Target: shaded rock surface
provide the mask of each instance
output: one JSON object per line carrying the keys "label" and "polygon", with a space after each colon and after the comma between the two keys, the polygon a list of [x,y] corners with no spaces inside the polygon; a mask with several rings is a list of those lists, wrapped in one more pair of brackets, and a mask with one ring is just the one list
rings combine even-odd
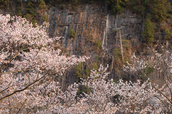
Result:
{"label": "shaded rock surface", "polygon": [[[50,37],[60,36],[64,36],[64,37],[61,41],[61,48],[67,56],[73,55],[73,54],[78,56],[83,55],[85,55],[93,57],[96,55],[95,50],[96,43],[101,40],[101,48],[100,53],[104,53],[108,59],[108,53],[112,53],[113,49],[118,48],[120,49],[120,35],[123,41],[127,40],[130,42],[124,43],[126,42],[122,43],[124,47],[129,49],[126,49],[132,51],[129,48],[136,47],[140,44],[136,43],[141,37],[142,27],[142,23],[141,19],[138,19],[135,14],[133,14],[129,11],[125,11],[125,12],[119,15],[113,16],[115,15],[110,14],[105,6],[87,5],[79,6],[74,10],[66,9],[60,9],[56,7],[51,8],[49,11],[49,20],[50,24],[49,29],[49,33]],[[66,78],[62,79],[63,84],[65,82],[69,84],[73,83],[76,78],[72,70],[67,76],[71,78]],[[71,37],[71,33],[70,32],[71,30],[75,31],[75,33],[74,37]],[[107,63],[107,61],[103,63]],[[126,44],[127,46],[125,47]],[[102,62],[105,60],[101,61]]]}
{"label": "shaded rock surface", "polygon": [[[69,55],[74,54],[81,54],[77,52],[77,48],[82,48],[81,44],[82,45],[86,48],[87,47],[89,42],[96,42],[97,40],[101,40],[103,49],[111,49],[114,44],[118,44],[119,36],[119,31],[121,32],[121,36],[124,38],[129,39],[137,39],[141,38],[142,25],[141,20],[136,17],[137,16],[133,14],[129,11],[127,11],[122,14],[116,16],[109,14],[106,8],[107,7],[99,6],[83,5],[85,6],[80,6],[74,11],[67,9],[62,10],[55,7],[51,8],[49,12],[49,19],[50,25],[49,32],[51,37],[54,36],[64,36],[64,38],[61,45],[66,48]],[[70,30],[74,30],[76,34],[74,38],[70,38]]]}

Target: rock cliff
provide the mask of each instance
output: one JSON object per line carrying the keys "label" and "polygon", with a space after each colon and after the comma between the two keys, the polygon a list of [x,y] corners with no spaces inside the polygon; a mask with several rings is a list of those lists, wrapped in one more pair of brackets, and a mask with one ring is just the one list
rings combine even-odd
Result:
{"label": "rock cliff", "polygon": [[[67,49],[67,51],[68,55],[75,54],[81,54],[83,53],[78,53],[78,48],[82,48],[82,46],[85,48],[90,47],[89,42],[93,42],[93,44],[97,42],[96,41],[100,40],[102,42],[102,46],[103,50],[108,50],[112,49],[115,44],[120,45],[119,40],[119,38],[120,34],[122,38],[127,40],[130,39],[137,40],[141,38],[142,24],[141,19],[139,19],[133,14],[129,11],[125,11],[124,13],[115,16],[110,14],[109,13],[106,8],[106,7],[101,6],[86,5],[82,6],[78,6],[78,8],[77,9],[73,11],[69,9],[61,9],[54,7],[49,10],[49,18],[50,26],[49,30],[50,36],[64,36],[64,38],[61,45]],[[75,35],[73,39],[70,34],[71,30],[75,30]],[[83,50],[86,51],[88,50]]]}
{"label": "rock cliff", "polygon": [[[112,68],[114,59],[113,50],[117,48],[125,59],[130,57],[133,49],[130,48],[135,48],[139,46],[138,42],[141,38],[142,26],[142,19],[137,18],[137,15],[133,14],[129,11],[125,11],[125,12],[119,15],[113,16],[115,15],[110,14],[105,6],[89,5],[80,5],[74,10],[69,9],[71,8],[66,9],[62,9],[55,7],[51,8],[48,13],[49,17],[50,26],[49,27],[49,34],[51,37],[60,36],[64,36],[61,41],[61,45],[60,47],[67,56],[74,54],[79,56],[80,55],[84,55],[91,56],[93,60],[90,60],[90,64],[93,64],[95,62],[94,58],[98,56],[100,58],[98,63],[111,64],[111,71],[114,71],[114,68]],[[74,82],[76,78],[74,74],[75,74],[72,69],[68,74],[68,77],[63,77],[62,81],[63,85],[67,85],[64,83],[69,83],[69,84]],[[118,74],[113,72],[112,75],[113,78],[117,77]]]}

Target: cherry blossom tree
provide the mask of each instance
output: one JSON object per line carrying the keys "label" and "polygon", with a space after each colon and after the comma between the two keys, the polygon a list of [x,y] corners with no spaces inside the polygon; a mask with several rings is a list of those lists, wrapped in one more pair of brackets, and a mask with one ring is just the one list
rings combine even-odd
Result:
{"label": "cherry blossom tree", "polygon": [[54,45],[58,45],[58,40],[62,37],[51,38],[50,39],[46,31],[46,26],[41,26],[33,27],[32,23],[30,23],[25,19],[17,16],[11,17],[8,15],[5,16],[1,14],[0,17],[0,105],[0,112],[3,113],[29,113],[29,112],[33,113],[37,112],[38,109],[43,110],[46,108],[50,109],[56,102],[52,96],[56,96],[53,94],[57,94],[60,90],[59,82],[57,81],[55,77],[62,76],[64,72],[72,66],[80,62],[84,62],[87,57],[77,57],[73,56],[69,57],[64,56],[60,53],[60,49],[56,49]]}
{"label": "cherry blossom tree", "polygon": [[[124,82],[123,80],[119,80],[117,84],[112,80],[108,80],[107,76],[108,76],[109,72],[106,71],[108,67],[104,67],[101,65],[99,69],[97,71],[93,70],[92,70],[90,75],[91,76],[86,79],[81,79],[83,80],[79,83],[72,85],[69,86],[66,92],[64,92],[61,96],[57,97],[60,98],[63,102],[61,105],[62,108],[56,107],[56,111],[62,111],[58,113],[65,113],[63,112],[72,113],[79,113],[77,112],[84,113],[150,113],[154,114],[163,113],[170,113],[172,108],[171,109],[172,106],[170,102],[167,98],[168,97],[165,97],[170,95],[169,93],[169,89],[165,88],[165,86],[162,87],[157,90],[157,87],[154,87],[150,81],[150,80],[144,81],[146,82],[141,83],[140,79],[136,82]],[[90,88],[90,92],[82,92],[84,93],[80,95],[82,96],[77,96],[78,88],[80,85]],[[166,95],[167,96],[162,95],[162,93]],[[161,91],[163,92],[158,92]]]}
{"label": "cherry blossom tree", "polygon": [[[123,80],[119,80],[118,83],[114,83],[113,80],[108,80],[107,77],[109,73],[106,71],[107,67],[100,66],[99,70],[97,71],[92,71],[90,77],[87,79],[83,79],[82,85],[83,85],[87,86],[91,88],[91,92],[88,94],[84,93],[85,97],[84,102],[89,107],[89,111],[91,112],[106,113],[117,113],[121,112],[128,113],[155,113],[170,112],[172,111],[171,109],[172,105],[171,105],[170,101],[157,90],[152,83],[148,80],[143,83],[139,80],[138,81],[134,83],[130,81],[128,82],[124,82]],[[169,90],[165,88],[164,89],[165,85],[161,88],[158,90],[163,90],[163,93],[167,96],[169,96]]]}
{"label": "cherry blossom tree", "polygon": [[[148,74],[144,72],[146,68],[151,67],[160,71],[162,74],[165,84],[160,88],[150,79],[144,82],[138,80],[135,82],[119,80],[116,84],[112,79],[108,79],[109,72],[107,72],[108,66],[104,68],[101,64],[98,70],[92,70],[89,77],[85,79],[80,79],[83,81],[69,85],[65,91],[61,90],[60,84],[56,77],[61,77],[72,66],[80,62],[84,62],[89,57],[80,57],[78,58],[74,56],[68,57],[62,55],[59,49],[56,48],[58,41],[61,37],[49,38],[46,30],[46,26],[38,26],[34,28],[26,19],[17,16],[13,17],[0,15],[0,113],[30,113],[45,114],[61,113],[59,114],[68,113],[120,113],[118,112],[127,113],[150,113],[154,114],[163,113],[171,113],[172,105],[171,98],[172,100],[171,80],[170,76],[171,72],[171,56],[170,52],[164,50],[162,55],[154,50],[149,58],[139,58],[134,55],[131,59],[130,63],[124,66],[124,71],[133,73],[138,72],[148,78]],[[87,91],[78,92],[80,87],[86,87]]]}
{"label": "cherry blossom tree", "polygon": [[[165,113],[171,113],[172,111],[171,92],[170,74],[171,62],[171,55],[169,51],[163,50],[163,53],[161,54],[155,51],[151,52],[153,54],[148,57],[143,58],[135,57],[135,53],[132,57],[130,63],[124,66],[124,71],[130,72],[133,73],[137,72],[136,75],[141,74],[146,77],[148,78],[144,83],[142,80],[138,80],[135,82],[128,81],[124,82],[123,80],[119,80],[118,83],[114,83],[113,80],[108,80],[107,75],[108,77],[107,67],[100,66],[100,68],[96,71],[92,70],[90,76],[86,79],[82,79],[81,83],[75,84],[78,86],[75,86],[71,87],[73,88],[77,87],[75,90],[74,94],[72,94],[73,98],[73,102],[70,108],[75,107],[77,107],[72,110],[75,110],[86,113],[121,113],[119,112],[128,113],[150,113],[154,114]],[[158,69],[162,74],[166,74],[161,78],[165,81],[165,83],[162,87],[158,87],[158,85],[154,83],[154,81],[150,79],[149,80],[148,74],[145,69],[149,68],[152,67],[155,69]],[[79,85],[82,85],[87,87],[90,88],[90,92],[84,93],[83,91],[82,97],[78,98],[79,99],[77,103],[76,104],[74,103],[76,99],[74,99]],[[61,97],[64,101],[68,102],[65,97]],[[68,90],[68,97],[70,92]],[[69,106],[68,108],[65,110],[69,109]],[[65,109],[65,107],[62,108]]]}
{"label": "cherry blossom tree", "polygon": [[[143,77],[149,78],[149,82],[150,82],[153,88],[157,92],[156,97],[156,99],[158,99],[164,104],[166,108],[163,108],[171,112],[172,106],[172,80],[171,76],[172,76],[171,72],[172,60],[172,55],[170,51],[165,49],[162,46],[161,48],[161,53],[159,53],[155,50],[151,50],[148,48],[150,51],[150,52],[149,56],[143,57],[144,56],[140,57],[141,58],[135,56],[135,54],[133,54],[133,55],[130,62],[132,63],[127,63],[127,65],[124,65],[124,71],[135,73],[136,71],[138,75],[139,73],[138,77],[141,76],[145,76]],[[152,79],[156,79],[155,78],[159,78],[163,84],[161,88],[158,88],[158,84]],[[148,69],[149,70],[153,72],[153,74],[152,72],[154,78],[151,78],[153,76],[149,75]],[[153,70],[150,70],[151,69]]]}

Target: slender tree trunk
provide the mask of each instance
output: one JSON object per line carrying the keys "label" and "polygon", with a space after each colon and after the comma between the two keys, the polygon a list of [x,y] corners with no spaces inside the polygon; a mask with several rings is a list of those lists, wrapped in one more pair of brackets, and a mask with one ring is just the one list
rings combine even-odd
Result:
{"label": "slender tree trunk", "polygon": [[169,40],[166,40],[166,48],[168,49],[169,44]]}
{"label": "slender tree trunk", "polygon": [[122,64],[124,60],[123,55],[123,50],[122,41],[121,34],[121,30],[119,30],[120,42],[121,52],[122,60]]}

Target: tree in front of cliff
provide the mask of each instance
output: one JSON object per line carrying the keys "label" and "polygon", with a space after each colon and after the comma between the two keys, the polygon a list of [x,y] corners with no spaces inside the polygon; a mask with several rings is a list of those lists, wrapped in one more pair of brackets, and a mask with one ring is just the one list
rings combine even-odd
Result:
{"label": "tree in front of cliff", "polygon": [[61,55],[60,50],[55,48],[54,43],[55,41],[57,44],[60,37],[53,38],[49,38],[44,26],[38,26],[35,28],[25,19],[17,16],[13,17],[9,15],[3,16],[5,15],[0,14],[0,113],[35,113],[41,110],[48,110],[53,108],[58,101],[55,98],[62,93],[60,88],[59,83],[56,77],[63,76],[63,73],[72,66],[80,62],[84,62],[87,57],[80,57],[78,58],[74,56],[68,57]]}
{"label": "tree in front of cliff", "polygon": [[[135,82],[124,82],[123,80],[119,80],[116,84],[113,80],[108,80],[108,76],[109,72],[107,72],[107,67],[100,66],[98,70],[92,70],[90,76],[86,79],[82,79],[81,83],[74,84],[69,86],[67,90],[57,97],[61,100],[61,104],[56,104],[56,107],[52,108],[53,112],[64,113],[64,112],[69,113],[142,113],[156,113],[156,114],[160,113],[164,113],[171,112],[171,107],[170,103],[166,97],[165,97],[155,89],[151,82],[148,80],[144,82],[142,84],[140,80],[139,80]],[[78,93],[78,87],[80,86],[84,86],[90,89],[89,90],[88,92],[84,91],[80,92],[80,95],[76,94]],[[169,95],[169,90],[164,87],[166,86],[164,86],[158,90],[162,90],[164,94]],[[40,113],[47,113],[47,110],[45,110]]]}
{"label": "tree in front of cliff", "polygon": [[[155,96],[157,102],[159,100],[164,106],[164,112],[172,112],[172,82],[171,73],[172,59],[172,55],[170,51],[165,49],[162,46],[161,48],[162,53],[159,53],[155,50],[151,50],[148,47],[148,50],[150,50],[150,55],[149,57],[142,57],[140,58],[133,55],[131,61],[129,61],[133,64],[129,64],[129,62],[125,67],[124,65],[124,70],[128,72],[133,73],[137,72],[137,74],[141,74],[136,76],[140,77],[141,75],[141,77],[150,78],[149,81],[151,84],[153,88],[157,93]],[[158,88],[158,86],[153,79],[157,78],[158,77],[160,81],[161,79],[161,83],[164,84],[161,88]],[[152,74],[155,78],[150,77],[149,77],[152,71]],[[158,94],[159,94],[159,96],[157,95]]]}
{"label": "tree in front of cliff", "polygon": [[[108,77],[107,67],[100,66],[100,68],[96,71],[91,71],[90,77],[87,78],[89,79],[83,79],[83,82],[80,84],[90,88],[90,92],[88,93],[84,93],[83,97],[84,99],[83,103],[88,107],[87,111],[91,113],[93,112],[102,113],[117,113],[121,112],[130,113],[158,113],[170,111],[171,107],[171,105],[167,105],[163,103],[169,103],[168,99],[167,99],[156,90],[153,86],[149,80],[145,81],[142,84],[140,80],[139,80],[135,82],[128,81],[130,82],[124,82],[123,80],[119,80],[116,84],[113,80],[108,80],[107,75]],[[169,90],[163,87],[160,89],[164,91],[164,94],[169,95]]]}

